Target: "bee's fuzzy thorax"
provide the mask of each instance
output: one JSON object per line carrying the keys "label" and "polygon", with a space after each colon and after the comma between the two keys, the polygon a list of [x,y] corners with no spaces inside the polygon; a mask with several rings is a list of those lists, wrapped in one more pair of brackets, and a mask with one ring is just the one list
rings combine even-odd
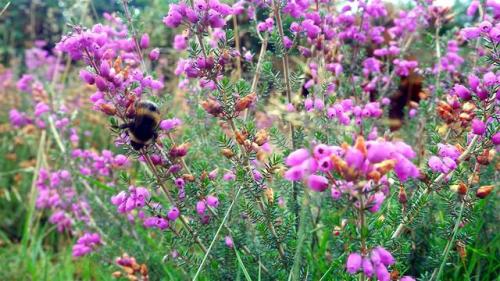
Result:
{"label": "bee's fuzzy thorax", "polygon": [[136,104],[136,116],[144,117],[148,117],[152,119],[157,123],[161,122],[160,121],[160,113],[157,105],[154,103],[150,101],[141,101]]}

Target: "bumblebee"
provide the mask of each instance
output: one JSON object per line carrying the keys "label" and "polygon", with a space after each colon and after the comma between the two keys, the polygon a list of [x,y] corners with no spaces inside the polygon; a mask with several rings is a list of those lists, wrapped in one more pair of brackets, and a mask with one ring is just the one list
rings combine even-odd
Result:
{"label": "bumblebee", "polygon": [[130,144],[135,150],[139,150],[147,145],[151,144],[155,142],[158,135],[157,131],[160,121],[160,114],[159,107],[154,103],[150,101],[138,101],[135,105],[135,117],[128,123],[123,124],[118,127],[121,129],[127,129],[128,134],[130,138]]}

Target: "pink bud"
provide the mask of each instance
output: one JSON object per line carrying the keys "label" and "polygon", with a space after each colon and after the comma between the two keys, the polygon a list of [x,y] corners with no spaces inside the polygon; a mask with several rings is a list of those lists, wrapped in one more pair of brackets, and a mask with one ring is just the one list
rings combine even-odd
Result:
{"label": "pink bud", "polygon": [[290,154],[286,159],[285,163],[289,166],[296,166],[302,164],[309,156],[309,152],[305,149],[298,149]]}
{"label": "pink bud", "polygon": [[372,263],[369,258],[365,258],[367,257],[363,258],[362,265],[363,271],[366,276],[371,277],[373,274],[373,267]]}
{"label": "pink bud", "polygon": [[155,61],[158,60],[160,53],[160,52],[159,48],[155,48],[149,53],[149,57],[151,61]]}
{"label": "pink bud", "polygon": [[169,220],[174,221],[179,217],[180,213],[179,209],[175,207],[173,208],[168,212],[167,216]]}
{"label": "pink bud", "polygon": [[206,209],[206,205],[204,201],[198,201],[196,205],[196,210],[199,215],[203,215],[205,213]]}
{"label": "pink bud", "polygon": [[317,175],[310,175],[307,180],[307,184],[309,188],[310,188],[314,191],[321,192],[327,189],[328,187],[328,179],[325,178],[325,177]]}
{"label": "pink bud", "polygon": [[382,264],[378,264],[376,267],[376,275],[378,280],[381,281],[389,281],[390,279],[390,275],[386,267]]}
{"label": "pink bud", "polygon": [[359,270],[361,266],[362,258],[360,254],[356,253],[351,253],[348,257],[346,266],[347,270],[350,274],[354,274],[359,271]]}
{"label": "pink bud", "polygon": [[486,126],[484,122],[476,118],[474,118],[471,123],[472,130],[473,134],[479,135],[483,135],[486,131]]}
{"label": "pink bud", "polygon": [[206,201],[207,203],[210,207],[217,208],[219,204],[218,198],[214,196],[210,195],[206,197]]}
{"label": "pink bud", "polygon": [[234,244],[232,238],[229,236],[225,236],[225,243],[227,247],[232,248],[233,248]]}
{"label": "pink bud", "polygon": [[141,36],[140,43],[140,47],[143,49],[147,49],[149,47],[150,39],[148,34],[146,33],[145,33]]}
{"label": "pink bud", "polygon": [[379,254],[381,262],[386,266],[394,264],[395,261],[391,253],[383,248],[382,247],[378,247],[373,250],[375,251]]}

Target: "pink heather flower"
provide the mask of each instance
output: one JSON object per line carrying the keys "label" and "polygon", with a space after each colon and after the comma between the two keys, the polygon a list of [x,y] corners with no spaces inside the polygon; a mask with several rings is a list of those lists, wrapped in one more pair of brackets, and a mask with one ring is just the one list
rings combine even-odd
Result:
{"label": "pink heather flower", "polygon": [[72,252],[72,256],[76,258],[83,256],[93,251],[96,247],[102,243],[100,237],[98,233],[86,233],[81,237],[79,238],[74,246],[73,245]]}
{"label": "pink heather flower", "polygon": [[378,163],[391,158],[391,156],[393,152],[393,148],[391,144],[386,142],[380,142],[374,141],[376,142],[370,142],[367,151],[367,159],[372,163]]}
{"label": "pink heather flower", "polygon": [[206,205],[204,201],[198,201],[196,205],[196,211],[199,215],[203,215],[205,213],[206,209]]}
{"label": "pink heather flower", "polygon": [[179,217],[180,213],[179,209],[175,207],[170,210],[169,211],[167,215],[168,219],[172,221],[174,221]]}
{"label": "pink heather flower", "polygon": [[479,24],[479,29],[483,32],[487,33],[491,30],[492,26],[492,24],[488,21],[484,21]]}
{"label": "pink heather flower", "polygon": [[208,173],[208,177],[210,180],[214,180],[217,177],[218,173],[218,169],[216,169],[212,170],[212,171]]}
{"label": "pink heather flower", "polygon": [[244,55],[243,56],[246,61],[251,62],[253,58],[253,54],[249,51],[246,51]]}
{"label": "pink heather flower", "polygon": [[35,105],[34,113],[35,117],[40,117],[41,115],[50,111],[50,107],[46,104],[44,102],[40,102]]}
{"label": "pink heather flower", "polygon": [[339,189],[335,188],[332,188],[331,191],[331,196],[333,200],[337,200],[341,198],[342,194],[342,193]]}
{"label": "pink heather flower", "polygon": [[176,118],[174,118],[170,119],[162,120],[159,125],[160,129],[167,131],[170,131],[174,129],[182,124],[182,122],[180,119]]}
{"label": "pink heather flower", "polygon": [[373,267],[372,263],[369,258],[365,258],[367,257],[363,258],[362,263],[363,272],[365,276],[370,277],[373,275]]}
{"label": "pink heather flower", "polygon": [[346,153],[345,156],[345,160],[348,165],[353,168],[357,170],[361,169],[362,166],[364,161],[364,156],[362,152],[357,149],[353,148],[349,148]]}
{"label": "pink heather flower", "polygon": [[34,79],[34,78],[32,75],[28,74],[23,74],[21,78],[17,83],[16,85],[18,90],[26,92],[29,92],[31,88],[31,84],[33,83]]}
{"label": "pink heather flower", "polygon": [[224,238],[226,246],[230,248],[233,248],[234,244],[232,238],[229,236],[225,236],[225,240]]}
{"label": "pink heather flower", "polygon": [[206,202],[210,207],[217,208],[219,204],[219,201],[217,197],[210,195],[206,197]]}
{"label": "pink heather flower", "polygon": [[[469,6],[466,11],[466,15],[470,17],[474,16],[478,9],[480,4],[479,0],[473,0]],[[402,279],[401,281],[403,281]]]}
{"label": "pink heather flower", "polygon": [[384,202],[385,196],[383,192],[376,192],[375,194],[371,195],[369,201],[371,205],[371,206],[369,209],[370,212],[374,213],[379,211],[382,204]]}
{"label": "pink heather flower", "polygon": [[128,164],[128,159],[125,155],[119,154],[114,157],[114,159],[113,164],[117,166],[126,166],[124,165]]}
{"label": "pink heather flower", "polygon": [[146,218],[143,223],[143,226],[147,228],[151,228],[155,226],[156,224],[157,218],[155,217],[148,217],[150,218]]}
{"label": "pink heather flower", "polygon": [[304,177],[305,173],[305,171],[304,167],[300,166],[293,166],[285,172],[284,177],[286,179],[290,181],[296,181],[300,180]]}
{"label": "pink heather flower", "polygon": [[410,109],[409,113],[409,117],[412,118],[413,118],[417,115],[418,111],[417,109]]}
{"label": "pink heather flower", "polygon": [[226,181],[232,181],[236,179],[236,175],[231,171],[228,172],[223,175],[223,180]]}
{"label": "pink heather flower", "polygon": [[373,251],[373,249],[370,254],[370,260],[372,261],[373,265],[377,266],[378,265],[380,264],[380,256],[377,251]]}
{"label": "pink heather flower", "polygon": [[500,28],[496,27],[495,27],[491,29],[488,35],[493,42],[498,43],[500,42]]}
{"label": "pink heather flower", "polygon": [[185,182],[183,178],[179,178],[175,179],[175,185],[179,188],[183,188],[185,186]]}
{"label": "pink heather flower", "polygon": [[319,111],[322,111],[324,108],[324,103],[322,99],[320,98],[315,98],[314,103],[314,108]]}
{"label": "pink heather flower", "polygon": [[479,37],[481,33],[481,31],[479,28],[475,27],[470,27],[466,28],[463,28],[461,31],[462,36],[467,40],[470,40],[475,39]]}
{"label": "pink heather flower", "polygon": [[146,33],[145,33],[141,36],[140,43],[141,44],[139,44],[142,49],[147,49],[149,47],[150,41],[149,35]]}
{"label": "pink heather flower", "polygon": [[378,280],[381,281],[390,281],[390,275],[386,267],[382,264],[378,264],[375,269],[376,275]]}
{"label": "pink heather flower", "polygon": [[376,248],[372,250],[377,252],[380,258],[380,261],[386,266],[394,264],[395,261],[391,253],[381,247],[376,247]]}
{"label": "pink heather flower", "polygon": [[396,175],[399,179],[400,181],[405,182],[410,178],[416,178],[420,175],[420,171],[419,170],[411,161],[406,158],[402,156],[397,156],[399,157],[396,157],[397,162],[394,168],[394,171]]}
{"label": "pink heather flower", "polygon": [[444,157],[449,157],[453,159],[454,160],[458,159],[461,153],[455,146],[449,144],[445,144],[439,143],[438,146],[438,152],[439,156]]}
{"label": "pink heather flower", "polygon": [[441,172],[443,169],[443,165],[444,165],[442,161],[439,157],[435,156],[431,156],[428,161],[428,165],[433,172]]}
{"label": "pink heather flower", "polygon": [[310,98],[306,98],[304,101],[304,107],[307,111],[311,111],[313,109],[314,103],[312,99]]}
{"label": "pink heather flower", "polygon": [[180,51],[183,50],[185,50],[187,47],[187,37],[179,34],[174,37],[173,48]]}
{"label": "pink heather flower", "polygon": [[346,266],[347,270],[347,272],[351,274],[356,274],[354,273],[358,272],[361,267],[362,259],[361,255],[357,253],[351,253],[348,257]]}
{"label": "pink heather flower", "polygon": [[319,158],[317,159],[330,156],[331,149],[330,148],[330,147],[324,144],[320,144],[316,146],[315,146],[313,150],[313,153],[314,157]]}
{"label": "pink heather flower", "polygon": [[328,179],[322,176],[316,175],[310,175],[307,179],[307,183],[308,187],[314,191],[318,192],[322,192],[328,188]]}
{"label": "pink heather flower", "polygon": [[283,44],[286,49],[290,49],[292,47],[293,43],[292,41],[289,37],[285,36],[283,38]]}
{"label": "pink heather flower", "polygon": [[159,48],[155,48],[151,50],[149,54],[149,59],[152,61],[154,61],[158,60],[160,54],[160,50]]}
{"label": "pink heather flower", "polygon": [[319,169],[319,170],[324,172],[328,172],[333,168],[333,164],[331,158],[329,157],[324,157],[318,161]]}
{"label": "pink heather flower", "polygon": [[500,132],[498,132],[494,134],[491,138],[492,143],[495,145],[500,145]]}
{"label": "pink heather flower", "polygon": [[473,74],[469,74],[468,77],[468,83],[470,88],[474,90],[480,85],[480,78]]}
{"label": "pink heather flower", "polygon": [[485,73],[483,77],[483,81],[485,85],[490,87],[491,86],[495,86],[497,83],[497,79],[496,75],[492,72],[491,71],[486,73]]}
{"label": "pink heather flower", "polygon": [[472,132],[473,134],[478,135],[483,135],[486,131],[486,126],[484,122],[476,118],[474,118],[471,122]]}
{"label": "pink heather flower", "polygon": [[310,155],[308,150],[307,150],[303,148],[295,151],[288,155],[288,156],[285,161],[285,164],[289,166],[296,166],[301,164],[306,160],[308,159]]}
{"label": "pink heather flower", "polygon": [[11,124],[12,125],[17,128],[21,127],[29,123],[29,121],[25,115],[24,113],[20,112],[16,109],[11,109],[9,112],[9,120]]}
{"label": "pink heather flower", "polygon": [[88,84],[92,85],[93,84],[95,83],[94,74],[84,69],[82,69],[81,71],[80,69],[79,75],[82,80]]}
{"label": "pink heather flower", "polygon": [[408,276],[404,276],[399,280],[402,281],[417,281],[412,277]]}
{"label": "pink heather flower", "polygon": [[455,160],[454,160],[449,157],[444,157],[442,160],[444,165],[442,171],[444,173],[448,173],[453,170],[457,167]]}
{"label": "pink heather flower", "polygon": [[465,88],[464,86],[459,84],[455,84],[454,88],[453,86],[453,91],[455,91],[455,92],[461,99],[465,100],[469,100],[473,97],[472,96],[470,92],[469,89]]}

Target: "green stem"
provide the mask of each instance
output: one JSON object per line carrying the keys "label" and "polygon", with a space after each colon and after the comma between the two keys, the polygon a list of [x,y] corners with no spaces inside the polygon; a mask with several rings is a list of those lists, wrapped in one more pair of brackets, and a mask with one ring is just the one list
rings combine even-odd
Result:
{"label": "green stem", "polygon": [[240,193],[243,187],[241,185],[237,192],[226,213],[213,238],[209,246],[208,250],[207,250],[203,259],[194,277],[193,276],[193,281],[197,280],[197,279],[210,252],[219,234],[225,223],[228,218],[233,206],[237,200]]}
{"label": "green stem", "polygon": [[[445,248],[442,261],[436,276],[435,280],[441,280],[439,279],[444,269],[448,256],[456,237],[461,221],[465,205],[465,201],[462,201],[460,208],[460,211],[456,220],[455,227],[454,227],[451,239],[449,240]],[[431,276],[431,281],[434,280]]]}

